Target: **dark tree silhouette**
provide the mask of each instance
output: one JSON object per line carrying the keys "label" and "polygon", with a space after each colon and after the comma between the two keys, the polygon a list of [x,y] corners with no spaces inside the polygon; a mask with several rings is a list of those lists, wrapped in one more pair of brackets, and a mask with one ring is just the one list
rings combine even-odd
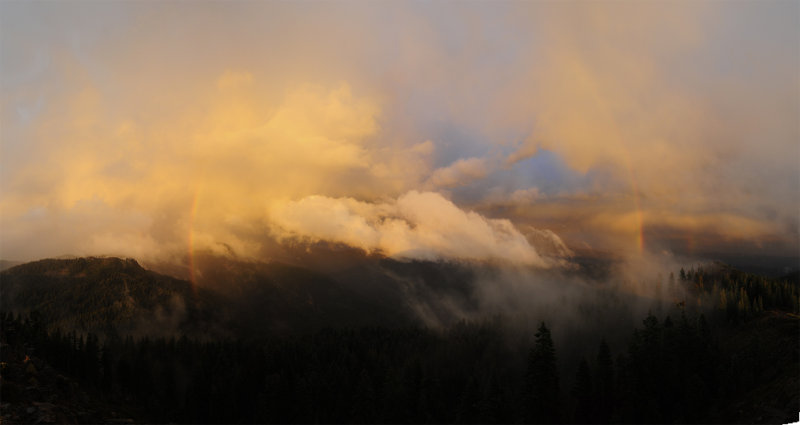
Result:
{"label": "dark tree silhouette", "polygon": [[597,423],[610,423],[613,414],[614,394],[614,375],[613,362],[608,344],[605,339],[602,339],[598,351],[595,378],[595,419]]}
{"label": "dark tree silhouette", "polygon": [[575,383],[573,389],[573,394],[576,400],[574,422],[584,424],[593,422],[594,416],[594,406],[592,380],[589,366],[585,359],[582,359],[577,370]]}
{"label": "dark tree silhouette", "polygon": [[536,339],[534,348],[530,351],[527,368],[526,378],[527,400],[527,411],[526,420],[530,423],[558,423],[560,418],[559,381],[554,346],[550,332],[543,321],[535,335]]}

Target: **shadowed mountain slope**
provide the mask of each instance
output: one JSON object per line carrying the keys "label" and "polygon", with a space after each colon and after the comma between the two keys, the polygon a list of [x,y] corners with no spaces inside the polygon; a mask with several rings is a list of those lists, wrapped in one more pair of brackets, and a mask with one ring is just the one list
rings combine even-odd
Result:
{"label": "shadowed mountain slope", "polygon": [[104,258],[89,257],[73,259],[45,259],[16,266],[0,273],[0,289],[3,295],[0,305],[3,311],[24,312],[37,311],[51,327],[77,331],[104,332],[112,328],[123,333],[166,335],[177,331],[193,333],[206,332],[214,321],[213,295],[207,290],[195,290],[190,283],[143,269],[134,259]]}

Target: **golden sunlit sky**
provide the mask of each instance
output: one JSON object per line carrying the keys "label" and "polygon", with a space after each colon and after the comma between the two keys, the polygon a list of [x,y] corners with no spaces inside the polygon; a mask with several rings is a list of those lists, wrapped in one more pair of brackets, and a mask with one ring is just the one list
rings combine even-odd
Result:
{"label": "golden sunlit sky", "polygon": [[3,1],[0,7],[0,258],[18,260],[63,255],[125,255],[141,259],[184,258],[188,250],[205,249],[250,258],[269,258],[277,243],[329,241],[401,258],[497,258],[549,268],[573,252],[636,254],[663,251],[688,256],[716,253],[798,256],[800,245],[800,1],[672,1],[470,2],[84,1],[43,2]]}

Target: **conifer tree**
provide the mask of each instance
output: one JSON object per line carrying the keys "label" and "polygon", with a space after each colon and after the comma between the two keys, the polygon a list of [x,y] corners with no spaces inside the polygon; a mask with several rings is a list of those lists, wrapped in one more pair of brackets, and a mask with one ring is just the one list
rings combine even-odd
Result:
{"label": "conifer tree", "polygon": [[530,423],[557,423],[560,417],[559,388],[559,383],[554,346],[550,332],[543,321],[535,334],[536,340],[535,345],[529,354],[526,378],[527,401],[526,399],[527,411],[526,420]]}
{"label": "conifer tree", "polygon": [[592,422],[594,409],[593,405],[592,388],[592,382],[590,370],[588,364],[585,359],[582,359],[576,374],[575,384],[573,388],[573,394],[576,400],[574,422],[583,424]]}
{"label": "conifer tree", "polygon": [[614,373],[613,362],[608,344],[607,344],[604,338],[600,344],[597,356],[597,368],[595,376],[595,396],[596,404],[595,415],[597,423],[606,423],[610,422],[613,412],[614,394]]}

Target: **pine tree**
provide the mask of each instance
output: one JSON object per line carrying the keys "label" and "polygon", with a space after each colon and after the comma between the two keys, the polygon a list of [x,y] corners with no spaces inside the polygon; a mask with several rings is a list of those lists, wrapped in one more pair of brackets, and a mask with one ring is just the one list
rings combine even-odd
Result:
{"label": "pine tree", "polygon": [[351,416],[350,420],[355,423],[368,423],[375,422],[376,418],[376,395],[372,380],[368,372],[364,369],[362,369],[355,389],[355,393],[353,403],[351,410]]}
{"label": "pine tree", "polygon": [[613,414],[614,392],[614,373],[613,362],[610,350],[604,338],[600,344],[597,356],[597,368],[595,376],[595,394],[596,406],[595,415],[597,423],[609,423]]}
{"label": "pine tree", "polygon": [[677,292],[676,289],[676,285],[675,276],[673,272],[670,272],[669,276],[668,285],[668,289],[667,287],[668,294],[666,294],[670,297],[674,297]]}
{"label": "pine tree", "polygon": [[560,415],[559,411],[560,407],[559,398],[559,384],[554,345],[549,330],[543,321],[535,335],[536,339],[534,348],[530,351],[526,376],[527,404],[527,423],[558,423]]}
{"label": "pine tree", "polygon": [[489,375],[487,384],[485,386],[479,406],[479,422],[484,423],[506,423],[510,422],[508,416],[507,409],[504,408],[504,398],[503,389],[494,372],[492,370]]}
{"label": "pine tree", "polygon": [[573,394],[576,400],[576,404],[574,418],[574,423],[588,423],[592,422],[594,410],[592,392],[592,380],[588,364],[585,359],[582,359],[576,374],[575,384],[573,388]]}

